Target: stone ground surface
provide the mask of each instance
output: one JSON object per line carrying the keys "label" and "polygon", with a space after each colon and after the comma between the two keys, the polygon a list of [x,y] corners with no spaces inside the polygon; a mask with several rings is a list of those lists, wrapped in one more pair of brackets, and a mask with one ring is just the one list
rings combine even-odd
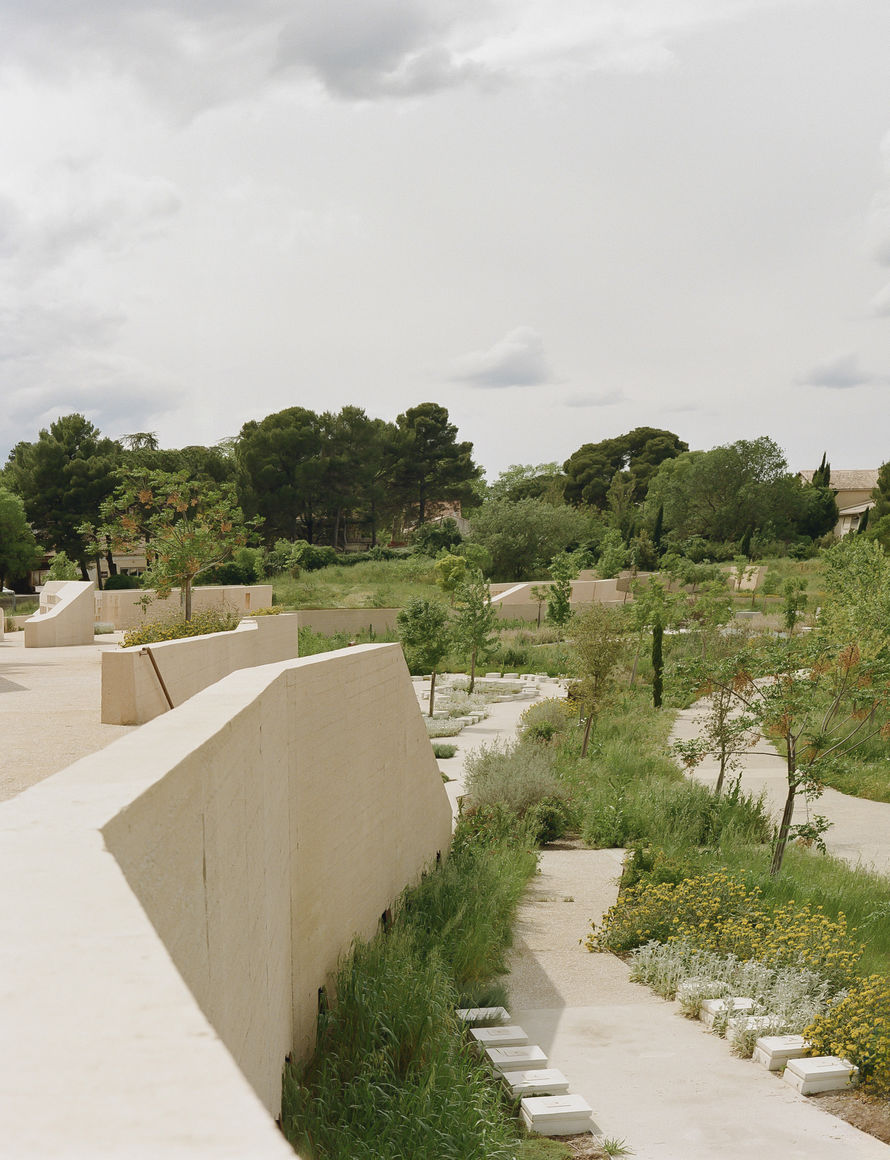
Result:
{"label": "stone ground surface", "polygon": [[98,751],[136,726],[103,725],[100,721],[101,682],[101,653],[119,645],[119,634],[97,636],[93,645],[24,649],[24,632],[7,633],[0,643],[0,801],[6,800],[88,754]]}
{"label": "stone ground surface", "polygon": [[[823,838],[830,853],[851,863],[890,875],[890,804],[855,797],[827,788],[811,808],[813,812],[826,816],[833,824]],[[746,755],[741,784],[744,791],[757,795],[764,790],[772,813],[778,817],[781,813],[787,789],[784,762],[774,747],[761,740],[753,753]],[[694,705],[678,714],[672,736],[673,740],[686,740],[699,735],[696,720],[703,711]],[[712,786],[716,781],[718,768],[714,759],[708,759],[695,769],[695,779]],[[806,802],[800,800],[795,804],[794,823],[805,821],[807,816]]]}

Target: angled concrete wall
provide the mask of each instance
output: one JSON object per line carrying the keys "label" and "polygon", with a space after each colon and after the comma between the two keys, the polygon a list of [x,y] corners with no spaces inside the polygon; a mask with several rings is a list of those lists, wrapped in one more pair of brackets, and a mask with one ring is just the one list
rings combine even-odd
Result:
{"label": "angled concrete wall", "polygon": [[[95,621],[102,623],[112,624],[117,631],[135,627],[144,622],[179,615],[181,611],[180,590],[175,587],[167,598],[155,597],[146,612],[139,602],[152,590],[125,589],[104,590],[95,593]],[[272,586],[268,584],[252,585],[200,586],[192,589],[192,612],[198,612],[209,608],[230,609],[243,617],[260,608],[266,608],[272,605]]]}
{"label": "angled concrete wall", "polygon": [[[516,619],[536,621],[539,613],[539,604],[531,595],[532,586],[550,587],[550,581],[518,582],[512,585],[492,585],[492,605],[497,611],[498,619]],[[598,580],[579,580],[572,581],[571,606],[574,612],[596,603],[619,604],[630,598],[624,595],[618,588],[618,579]],[[546,604],[540,607],[542,621],[546,616]]]}
{"label": "angled concrete wall", "polygon": [[298,619],[293,613],[244,619],[234,630],[104,652],[101,659],[101,719],[103,723],[121,725],[142,724],[170,710],[164,686],[174,707],[238,669],[296,658],[298,654]]}
{"label": "angled concrete wall", "polygon": [[49,581],[41,591],[39,611],[25,621],[25,647],[54,647],[92,644],[94,639],[94,612],[93,583],[89,581]]}
{"label": "angled concrete wall", "polygon": [[313,1043],[318,992],[355,936],[373,934],[381,914],[450,840],[451,812],[399,646],[371,645],[237,672],[172,711],[0,806],[0,875],[15,887],[0,894],[0,1041],[0,1086],[4,1094],[2,1152],[26,1160],[66,1157],[283,1157],[292,1153],[271,1122],[279,1109],[281,1072],[286,1052],[308,1053]]}

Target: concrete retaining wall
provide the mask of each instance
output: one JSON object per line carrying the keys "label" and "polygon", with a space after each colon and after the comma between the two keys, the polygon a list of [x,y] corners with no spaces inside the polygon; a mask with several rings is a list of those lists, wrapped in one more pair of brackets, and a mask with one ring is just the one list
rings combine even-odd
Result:
{"label": "concrete retaining wall", "polygon": [[0,1087],[4,1092],[3,1152],[23,1160],[65,1157],[283,1157],[293,1154],[271,1122],[278,1110],[285,1052],[305,1055],[313,1044],[318,994],[354,935],[372,935],[382,913],[450,840],[451,812],[399,647],[371,645],[235,673],[178,708],[0,806],[0,876],[16,886],[0,895],[0,1042]]}
{"label": "concrete retaining wall", "polygon": [[142,724],[170,710],[161,679],[175,707],[236,670],[298,657],[298,620],[292,613],[243,620],[235,630],[104,652],[101,659],[101,719],[103,723],[121,725]]}
{"label": "concrete retaining wall", "polygon": [[[181,608],[180,591],[175,587],[167,598],[155,598],[145,612],[139,601],[152,590],[125,589],[97,591],[95,595],[95,621],[101,623],[113,624],[115,630],[127,630],[144,622],[179,615]],[[192,610],[198,612],[210,608],[231,609],[243,617],[260,608],[270,607],[272,603],[272,586],[267,584],[198,587],[192,588]]]}
{"label": "concrete retaining wall", "polygon": [[41,592],[39,611],[25,621],[25,647],[56,647],[92,644],[94,637],[94,614],[93,583],[89,581],[48,581]]}
{"label": "concrete retaining wall", "polygon": [[[535,582],[518,582],[513,585],[492,585],[493,596],[492,603],[496,610],[499,619],[518,619],[532,621],[538,620],[539,603],[531,597],[531,587],[550,587],[550,581]],[[578,611],[595,603],[620,604],[632,598],[619,591],[617,579],[601,580],[575,580],[571,582],[572,587],[571,604],[573,611]],[[546,618],[546,604],[540,607],[542,620]]]}
{"label": "concrete retaining wall", "polygon": [[330,635],[340,632],[355,634],[371,629],[375,634],[394,633],[396,629],[396,619],[400,610],[396,608],[344,609],[308,609],[300,610],[296,613],[300,627],[308,626],[317,632]]}

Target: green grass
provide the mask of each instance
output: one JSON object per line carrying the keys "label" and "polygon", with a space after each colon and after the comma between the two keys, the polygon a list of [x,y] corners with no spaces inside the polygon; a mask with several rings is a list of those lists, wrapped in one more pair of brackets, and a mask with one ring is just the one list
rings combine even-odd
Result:
{"label": "green grass", "polygon": [[282,1129],[305,1160],[401,1160],[405,1157],[443,1156],[508,1160],[517,1154],[519,1130],[508,1103],[466,1040],[454,1012],[456,1006],[503,1004],[506,997],[497,979],[504,971],[515,908],[535,865],[535,856],[521,840],[486,844],[459,830],[449,859],[398,900],[391,930],[367,942],[358,942],[338,970],[332,1006],[320,1014],[316,1052],[305,1065],[288,1064],[283,1080]]}
{"label": "green grass", "polygon": [[401,608],[410,600],[417,597],[441,597],[442,593],[435,583],[434,560],[428,557],[418,556],[401,560],[367,561],[353,566],[333,565],[318,570],[302,572],[296,579],[289,573],[282,573],[271,578],[274,603],[289,609],[330,608]]}

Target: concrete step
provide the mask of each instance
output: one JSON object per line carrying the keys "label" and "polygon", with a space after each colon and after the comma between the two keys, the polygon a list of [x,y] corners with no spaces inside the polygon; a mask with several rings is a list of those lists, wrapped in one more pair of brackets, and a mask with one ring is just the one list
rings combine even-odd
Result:
{"label": "concrete step", "polygon": [[548,1062],[548,1058],[544,1051],[537,1045],[526,1045],[524,1046],[500,1047],[485,1048],[485,1055],[498,1073],[502,1074],[507,1071],[512,1071],[544,1068]]}
{"label": "concrete step", "polygon": [[509,1089],[513,1097],[541,1095],[553,1095],[567,1093],[569,1082],[562,1072],[557,1069],[533,1069],[520,1071],[504,1072],[502,1078]]}
{"label": "concrete step", "polygon": [[747,1015],[751,1013],[755,1004],[753,999],[748,997],[730,997],[724,998],[705,999],[701,1004],[699,1012],[699,1018],[706,1028],[710,1030],[721,1017],[732,1015]]}
{"label": "concrete step", "polygon": [[803,1095],[817,1094],[822,1092],[846,1089],[851,1085],[858,1073],[858,1069],[848,1061],[834,1056],[791,1058],[783,1074],[783,1079]]}
{"label": "concrete step", "polygon": [[763,1036],[757,1039],[752,1058],[757,1063],[771,1071],[782,1071],[791,1060],[804,1056],[809,1049],[809,1045],[801,1035],[788,1035],[784,1036]]}
{"label": "concrete step", "polygon": [[565,1094],[553,1096],[535,1096],[522,1099],[520,1105],[520,1115],[528,1130],[543,1135],[572,1135],[586,1132],[592,1129],[592,1108],[582,1096]]}
{"label": "concrete step", "polygon": [[507,1026],[475,1027],[470,1029],[470,1037],[479,1045],[486,1048],[499,1047],[503,1048],[524,1045],[528,1044],[528,1036],[522,1028],[516,1025],[505,1025]]}

